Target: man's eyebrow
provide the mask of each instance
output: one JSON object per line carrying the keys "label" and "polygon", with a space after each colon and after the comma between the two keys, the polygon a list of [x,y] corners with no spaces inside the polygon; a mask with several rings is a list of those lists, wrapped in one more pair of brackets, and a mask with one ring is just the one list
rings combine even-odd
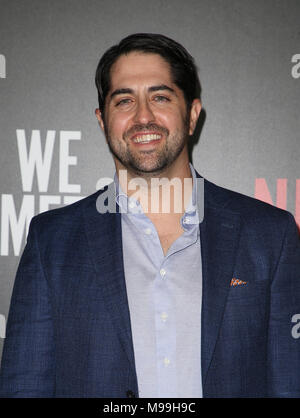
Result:
{"label": "man's eyebrow", "polygon": [[119,88],[121,89],[117,89],[113,91],[110,95],[110,99],[117,95],[124,94],[133,94],[134,91],[132,89],[128,88]]}
{"label": "man's eyebrow", "polygon": [[[162,84],[161,85],[153,86],[149,87],[148,90],[149,92],[153,92],[166,90],[176,95],[176,93],[174,89],[166,85]],[[133,94],[134,92],[134,90],[130,88],[120,88],[115,90],[110,94],[110,98],[111,100],[114,96],[124,94]]]}
{"label": "man's eyebrow", "polygon": [[176,93],[174,89],[166,85],[162,84],[162,85],[153,86],[149,87],[148,91],[150,92],[154,92],[162,90],[166,90],[176,95]]}

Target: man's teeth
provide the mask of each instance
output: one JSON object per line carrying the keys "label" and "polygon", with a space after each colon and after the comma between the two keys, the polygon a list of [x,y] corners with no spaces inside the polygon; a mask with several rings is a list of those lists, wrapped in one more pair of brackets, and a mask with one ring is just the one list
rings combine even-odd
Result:
{"label": "man's teeth", "polygon": [[145,143],[149,142],[153,140],[157,140],[161,138],[161,135],[153,134],[149,134],[145,135],[142,135],[134,138],[133,141],[136,143]]}

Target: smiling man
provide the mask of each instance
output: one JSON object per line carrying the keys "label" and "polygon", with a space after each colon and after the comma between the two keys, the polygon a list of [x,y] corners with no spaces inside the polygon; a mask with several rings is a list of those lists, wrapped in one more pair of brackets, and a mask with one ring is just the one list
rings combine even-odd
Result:
{"label": "smiling man", "polygon": [[[100,60],[96,73],[99,107],[95,112],[115,162],[116,172],[113,184],[72,205],[43,213],[33,218],[14,286],[3,354],[0,384],[0,395],[11,397],[212,397],[300,397],[300,342],[295,336],[293,319],[300,313],[300,247],[296,224],[291,214],[251,198],[219,187],[201,178],[188,159],[188,142],[195,129],[201,109],[199,80],[193,58],[180,44],[160,34],[133,34],[109,49]],[[103,196],[114,199],[117,211],[100,211],[98,202]],[[165,193],[164,181],[173,186]],[[200,190],[204,181],[204,197]],[[166,202],[170,210],[162,210]],[[200,215],[204,206],[204,220]]]}
{"label": "smiling man", "polygon": [[106,112],[103,120],[99,108],[96,112],[101,125],[104,130],[111,150],[114,156],[117,170],[128,168],[134,176],[151,176],[166,173],[171,177],[189,174],[187,143],[188,136],[193,133],[201,109],[200,100],[195,98],[192,103],[187,106],[183,91],[173,82],[169,63],[159,55],[151,53],[146,54],[138,51],[121,56],[111,68],[111,85],[105,105]]}

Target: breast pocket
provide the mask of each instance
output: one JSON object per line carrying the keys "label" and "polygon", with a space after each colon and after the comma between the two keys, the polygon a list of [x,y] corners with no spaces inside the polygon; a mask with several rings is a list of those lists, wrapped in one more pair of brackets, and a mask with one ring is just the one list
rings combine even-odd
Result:
{"label": "breast pocket", "polygon": [[266,280],[261,281],[248,281],[246,284],[242,284],[230,287],[225,310],[225,319],[228,319],[232,323],[243,323],[252,324],[265,322],[268,316],[269,311],[270,291],[270,283]]}

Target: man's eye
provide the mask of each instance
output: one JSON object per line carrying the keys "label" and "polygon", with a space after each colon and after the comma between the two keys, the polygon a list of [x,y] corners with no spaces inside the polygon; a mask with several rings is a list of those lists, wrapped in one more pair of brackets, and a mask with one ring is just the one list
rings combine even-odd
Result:
{"label": "man's eye", "polygon": [[166,102],[170,101],[170,99],[164,96],[158,95],[160,96],[155,96],[154,99],[156,102]]}
{"label": "man's eye", "polygon": [[131,99],[127,98],[128,99],[123,99],[119,100],[116,104],[116,106],[123,105],[127,104],[131,102]]}

